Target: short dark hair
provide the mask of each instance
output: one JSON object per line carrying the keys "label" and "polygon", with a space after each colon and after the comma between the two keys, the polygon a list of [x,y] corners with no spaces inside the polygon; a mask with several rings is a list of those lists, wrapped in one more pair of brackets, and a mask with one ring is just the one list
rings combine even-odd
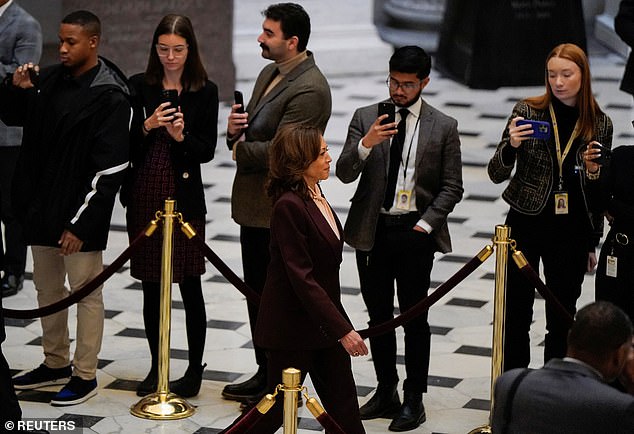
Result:
{"label": "short dark hair", "polygon": [[99,19],[96,15],[89,11],[83,10],[79,10],[70,13],[63,18],[61,22],[63,24],[79,25],[89,34],[92,36],[95,35],[101,37],[101,23]]}
{"label": "short dark hair", "polygon": [[415,73],[417,77],[421,80],[429,76],[431,69],[431,57],[421,48],[417,46],[404,46],[395,50],[389,61],[389,70],[392,71],[406,73]]}
{"label": "short dark hair", "polygon": [[310,18],[304,8],[298,4],[292,3],[280,3],[271,5],[261,13],[262,15],[271,20],[281,23],[281,29],[286,39],[296,35],[298,39],[298,51],[302,51],[306,50],[307,45],[310,35],[311,29]]}
{"label": "short dark hair", "polygon": [[611,303],[604,301],[597,301],[584,307],[577,312],[574,322],[568,334],[568,346],[572,349],[602,358],[612,353],[626,342],[630,342],[632,338],[633,328],[630,318],[618,307]]}
{"label": "short dark hair", "polygon": [[157,53],[156,49],[156,45],[160,36],[174,34],[184,38],[188,46],[187,51],[187,56],[181,80],[181,84],[184,90],[189,91],[196,91],[203,88],[208,77],[200,56],[197,41],[191,21],[187,16],[172,14],[164,16],[157,26],[153,35],[145,78],[146,82],[150,85],[160,86],[163,80],[164,70]]}
{"label": "short dark hair", "polygon": [[269,153],[269,172],[267,186],[267,193],[274,203],[285,191],[293,191],[306,200],[310,198],[309,191],[303,176],[305,171],[318,157],[320,152],[322,132],[319,128],[303,123],[292,123],[281,126],[271,142]]}

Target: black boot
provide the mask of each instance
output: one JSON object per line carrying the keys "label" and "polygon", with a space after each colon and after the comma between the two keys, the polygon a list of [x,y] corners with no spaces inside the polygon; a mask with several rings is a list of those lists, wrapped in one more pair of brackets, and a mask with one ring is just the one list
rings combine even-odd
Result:
{"label": "black boot", "polygon": [[397,390],[397,384],[387,385],[379,383],[374,395],[369,401],[360,408],[361,419],[364,420],[373,419],[382,417],[387,418],[392,418],[397,414],[401,404]]}
{"label": "black boot", "polygon": [[399,432],[413,430],[422,424],[426,419],[425,409],[422,400],[422,392],[417,392],[405,391],[403,404],[400,409],[399,413],[393,420],[389,427],[390,432],[391,431]]}
{"label": "black boot", "polygon": [[225,386],[222,392],[222,396],[227,399],[248,403],[253,402],[258,402],[267,392],[266,388],[267,384],[267,380],[266,369],[260,367],[254,376],[244,382],[236,384],[232,384]]}
{"label": "black boot", "polygon": [[136,391],[137,396],[143,397],[149,394],[157,391],[158,383],[158,367],[153,366],[145,378],[138,385]]}
{"label": "black boot", "polygon": [[195,397],[199,392],[201,386],[203,370],[208,365],[204,364],[196,366],[189,365],[183,377],[170,383],[169,388],[171,392],[185,398]]}

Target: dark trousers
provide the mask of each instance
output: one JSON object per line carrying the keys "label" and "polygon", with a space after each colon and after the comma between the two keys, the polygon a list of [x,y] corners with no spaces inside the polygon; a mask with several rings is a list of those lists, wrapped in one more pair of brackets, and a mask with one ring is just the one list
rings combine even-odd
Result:
{"label": "dark trousers", "polygon": [[[26,254],[27,249],[23,239],[21,226],[12,212],[11,201],[11,183],[14,173],[18,156],[20,151],[20,147],[0,147],[0,219],[5,227],[4,253],[5,252],[3,271],[7,274],[12,274],[18,276],[23,275],[25,270]],[[0,235],[0,249],[3,249],[2,238]]]}
{"label": "dark trousers", "polygon": [[[259,294],[262,294],[266,279],[267,270],[270,260],[269,246],[270,242],[270,229],[253,227],[240,226],[240,238],[244,281],[249,287]],[[265,351],[261,347],[254,345],[256,362],[260,370],[266,370],[267,366],[267,360]],[[257,322],[258,306],[248,303],[248,311],[251,333],[253,339]]]}
{"label": "dark trousers", "polygon": [[[602,247],[599,259],[595,278],[596,298],[598,300],[608,301],[618,306],[634,321],[634,236],[630,236],[634,231],[627,231],[627,239],[619,234],[619,243],[616,239],[616,233],[626,234],[626,232],[612,228],[608,234]],[[617,272],[616,277],[607,276],[606,270],[608,254],[617,258]]]}
{"label": "dark trousers", "polygon": [[[179,287],[185,310],[186,328],[188,347],[188,360],[191,367],[201,367],[206,337],[207,322],[204,297],[203,298],[200,276],[188,276],[180,283]],[[158,364],[160,313],[160,284],[155,282],[142,281],[143,295],[143,313],[145,329],[152,359],[152,368],[156,368]]]}
{"label": "dark trousers", "polygon": [[[280,350],[268,351],[268,393],[272,393],[276,386],[282,383],[282,371],[287,368],[292,367],[300,370],[303,382],[308,372],[316,391],[308,390],[308,394],[313,398],[317,392],[320,401],[326,411],[340,426],[346,434],[361,434],[365,433],[360,417],[356,389],[352,372],[350,357],[340,344],[335,346],[323,349],[290,351]],[[254,428],[254,432],[264,434],[275,433],[282,424],[283,416],[283,396],[279,393],[275,405]]]}
{"label": "dark trousers", "polygon": [[[11,377],[10,368],[0,346],[0,425],[0,432],[4,432],[5,422],[10,421],[16,423],[21,420],[22,414],[17,397],[15,393]],[[4,342],[6,336],[5,333],[4,318],[2,312],[2,301],[0,297],[0,345]]]}
{"label": "dark trousers", "polygon": [[[435,242],[430,235],[412,230],[415,221],[399,225],[388,226],[381,216],[377,229],[374,247],[371,251],[367,252],[357,250],[356,256],[362,295],[369,314],[369,326],[375,326],[393,318],[394,304],[394,282],[396,282],[396,290],[400,311],[405,312],[418,302],[426,297],[429,287],[435,249]],[[431,337],[427,312],[404,325],[405,339],[405,365],[407,378],[404,383],[404,391],[419,392],[427,392],[427,384]],[[370,345],[374,366],[379,384],[393,385],[399,382],[396,366],[396,335],[394,331],[370,339]]]}
{"label": "dark trousers", "polygon": [[[530,224],[530,217],[520,216],[515,212],[510,212],[506,221],[511,228],[511,238],[517,241],[517,249],[523,252],[531,266],[538,272],[540,259],[543,265],[543,272],[545,283],[569,313],[574,316],[576,309],[576,302],[580,295],[588,258],[588,237],[580,230],[572,226],[563,225],[553,228],[536,221]],[[530,344],[529,333],[532,320],[535,289],[523,276],[511,258],[509,258],[507,277],[504,347],[504,371],[528,366],[530,362]],[[565,357],[567,346],[568,324],[550,303],[546,303],[546,331],[544,353],[544,363],[553,358]]]}

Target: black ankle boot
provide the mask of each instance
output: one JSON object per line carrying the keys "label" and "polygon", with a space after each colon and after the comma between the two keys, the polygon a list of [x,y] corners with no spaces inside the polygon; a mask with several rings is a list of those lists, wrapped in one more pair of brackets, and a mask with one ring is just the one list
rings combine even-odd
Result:
{"label": "black ankle boot", "polygon": [[424,423],[426,419],[425,409],[422,400],[422,393],[418,392],[406,391],[404,395],[403,405],[401,407],[398,415],[393,420],[389,427],[390,431],[402,432],[412,430]]}
{"label": "black ankle boot", "polygon": [[171,392],[185,398],[195,397],[199,392],[201,386],[203,370],[208,365],[204,364],[203,365],[195,366],[189,365],[183,377],[170,383],[169,388]]}
{"label": "black ankle boot", "polygon": [[137,387],[136,392],[137,396],[143,397],[149,394],[157,391],[158,383],[158,368],[153,366],[145,378],[145,379],[140,382]]}
{"label": "black ankle boot", "polygon": [[387,418],[392,418],[397,414],[401,405],[397,390],[397,384],[389,385],[379,384],[373,397],[365,404],[360,409],[360,415],[362,420],[368,420],[382,417]]}
{"label": "black ankle boot", "polygon": [[267,376],[265,368],[260,367],[254,376],[245,381],[240,383],[227,385],[223,388],[222,395],[225,399],[233,400],[246,403],[258,402],[267,392],[266,388],[267,384]]}

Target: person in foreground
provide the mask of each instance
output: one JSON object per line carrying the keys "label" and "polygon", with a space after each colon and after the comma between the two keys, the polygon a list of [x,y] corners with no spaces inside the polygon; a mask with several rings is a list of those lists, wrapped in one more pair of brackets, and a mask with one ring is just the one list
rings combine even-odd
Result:
{"label": "person in foreground", "polygon": [[[218,87],[209,80],[201,60],[193,27],[188,17],[171,14],[164,17],[157,26],[153,36],[146,72],[130,77],[133,99],[134,116],[131,129],[131,169],[121,194],[122,204],[127,207],[126,215],[128,234],[132,241],[154,216],[156,211],[163,209],[165,200],[171,198],[176,200],[176,208],[204,239],[206,206],[200,166],[213,158],[217,141]],[[205,259],[202,253],[191,245],[182,231],[174,231],[173,281],[178,283],[185,310],[189,365],[183,377],[170,383],[170,391],[184,397],[193,397],[199,393],[204,367],[202,362],[207,326],[206,312],[200,277],[205,271]],[[156,234],[131,256],[130,272],[132,276],[142,281],[144,325],[151,355],[151,366],[148,375],[137,387],[137,396],[143,396],[156,391],[158,382],[160,292],[162,238]]]}
{"label": "person in foreground", "polygon": [[[87,11],[75,11],[63,18],[59,30],[59,53],[61,64],[41,69],[38,83],[31,82],[29,72],[39,68],[31,64],[19,66],[9,82],[0,88],[0,115],[6,125],[23,125],[23,139],[13,184],[12,202],[33,255],[33,278],[40,307],[55,303],[81,288],[103,271],[103,251],[106,247],[114,201],[128,166],[130,107],[126,78],[116,66],[98,55],[101,27],[98,17]],[[51,401],[52,405],[70,405],[82,403],[97,393],[96,373],[104,326],[103,284],[77,303],[77,326],[74,355],[71,367],[68,309],[41,318],[44,361],[38,368],[14,378],[15,389],[31,389],[51,385],[68,383]],[[67,277],[70,291],[65,285]]]}
{"label": "person in foreground", "polygon": [[[232,219],[240,226],[240,241],[244,281],[254,291],[261,295],[266,278],[269,255],[271,204],[263,187],[268,173],[268,161],[270,142],[280,126],[291,123],[307,123],[325,131],[331,112],[331,96],[328,82],[316,64],[314,54],[307,49],[311,28],[309,15],[301,5],[293,3],[279,3],[268,6],[263,12],[262,32],[257,39],[263,58],[273,61],[264,67],[257,77],[248,105],[240,110],[240,106],[234,104],[228,119],[227,132],[227,144],[232,151],[237,166],[231,194]],[[254,344],[254,356],[259,369],[252,377],[239,383],[225,385],[222,391],[222,397],[246,403],[258,401],[265,394],[267,365],[265,351]],[[258,307],[248,302],[249,324],[253,335],[257,321]]]}
{"label": "person in foreground", "polygon": [[[311,126],[289,124],[280,129],[271,143],[270,170],[267,191],[274,203],[271,221],[271,260],[260,304],[255,334],[255,343],[265,349],[268,360],[267,390],[270,394],[282,380],[282,370],[291,367],[299,369],[303,380],[308,373],[325,409],[347,434],[365,433],[360,417],[350,358],[369,353],[365,344],[353,327],[342,306],[339,276],[343,245],[341,224],[321,192],[319,182],[328,178],[331,159],[320,129]],[[281,398],[256,427],[258,433],[274,433],[282,424],[282,405]]]}
{"label": "person in foreground", "polygon": [[616,306],[608,302],[600,301],[590,304],[579,310],[568,335],[568,346],[566,357],[551,359],[542,369],[532,370],[527,368],[510,370],[498,378],[495,385],[491,428],[493,434],[556,433],[613,434],[634,432],[634,396],[622,392],[608,384],[616,379],[621,373],[632,352],[632,324],[628,316]]}
{"label": "person in foreground", "polygon": [[[375,326],[393,318],[395,283],[400,312],[405,312],[427,296],[435,251],[447,253],[452,250],[447,218],[463,195],[460,141],[456,121],[427,103],[421,96],[423,89],[430,83],[431,58],[421,47],[405,46],[395,51],[389,62],[389,75],[386,81],[390,97],[390,114],[400,122],[381,123],[388,117],[379,113],[377,103],[357,109],[351,120],[344,148],[337,162],[336,176],[347,184],[360,178],[345,225],[345,241],[356,249],[356,259],[363,299],[368,309],[369,326]],[[404,399],[402,406],[398,395],[397,344],[395,331],[369,339],[378,384],[375,395],[360,408],[362,419],[391,418],[390,431],[414,430],[427,419],[422,398],[427,389],[431,342],[431,334],[427,316],[426,312],[404,325],[405,359]]]}
{"label": "person in foreground", "polygon": [[[511,227],[511,235],[534,269],[538,271],[541,260],[546,284],[570,315],[574,316],[585,273],[594,269],[596,262],[595,248],[603,232],[603,217],[589,210],[586,184],[587,178],[603,176],[600,172],[589,174],[581,169],[580,155],[587,146],[611,147],[613,128],[610,118],[602,112],[592,93],[588,59],[582,49],[573,44],[560,44],[547,55],[545,71],[546,92],[542,95],[525,99],[515,104],[496,151],[488,165],[489,178],[496,184],[511,179],[501,197],[511,206],[505,222]],[[508,269],[508,295],[506,302],[504,370],[528,366],[530,361],[530,343],[529,332],[532,321],[535,288],[525,278],[511,260]],[[544,363],[555,357],[563,357],[566,352],[566,340],[569,324],[557,311],[551,302],[546,302],[546,332],[544,350]],[[531,124],[519,125],[520,120],[542,121],[550,131],[550,135],[534,136],[536,132]]]}

